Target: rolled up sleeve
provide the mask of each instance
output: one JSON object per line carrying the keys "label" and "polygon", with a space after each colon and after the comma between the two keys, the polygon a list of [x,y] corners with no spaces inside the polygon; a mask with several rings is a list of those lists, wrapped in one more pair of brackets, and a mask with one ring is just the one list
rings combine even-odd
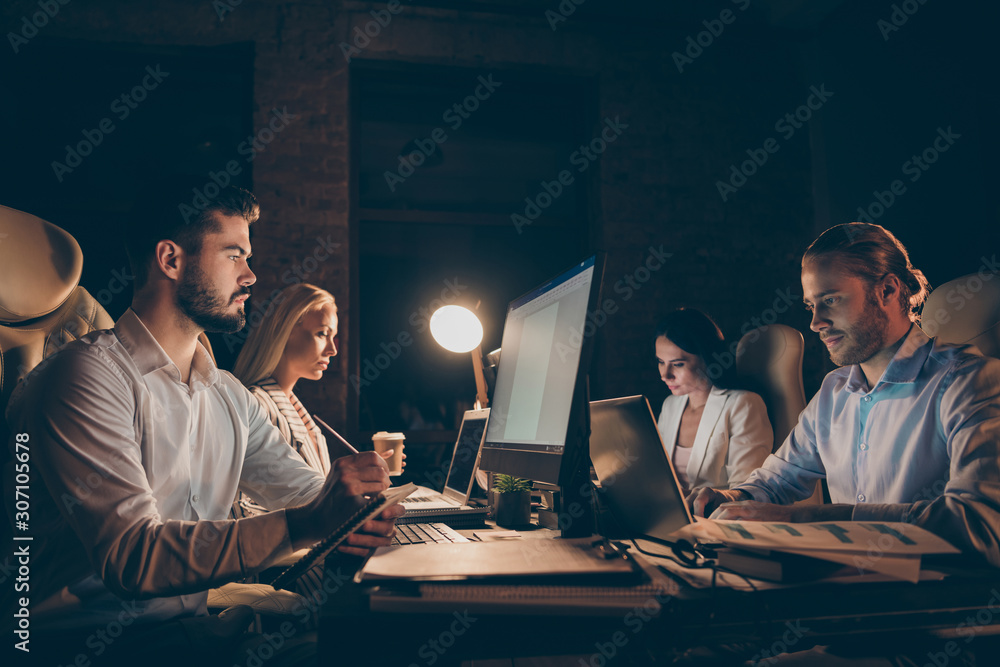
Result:
{"label": "rolled up sleeve", "polygon": [[941,427],[946,437],[950,459],[949,476],[942,495],[936,498],[901,504],[863,504],[855,506],[852,518],[856,520],[900,521],[915,524],[938,535],[966,553],[977,553],[994,566],[1000,566],[1000,361],[986,358],[968,358],[951,372],[948,382],[944,383],[940,401]]}
{"label": "rolled up sleeve", "polygon": [[283,512],[239,521],[187,521],[162,519],[144,470],[140,446],[135,437],[136,401],[128,376],[103,349],[94,347],[71,354],[58,354],[50,360],[43,378],[29,380],[12,405],[12,414],[33,439],[32,459],[48,494],[80,542],[94,570],[113,593],[123,598],[147,598],[199,591],[252,574],[277,557],[285,556],[291,549]]}
{"label": "rolled up sleeve", "polygon": [[816,481],[826,476],[825,469],[817,449],[815,428],[817,411],[820,400],[818,394],[807,406],[796,425],[777,452],[768,456],[760,467],[752,473],[746,481],[732,488],[747,492],[755,501],[779,504],[789,504],[810,497],[814,490]]}

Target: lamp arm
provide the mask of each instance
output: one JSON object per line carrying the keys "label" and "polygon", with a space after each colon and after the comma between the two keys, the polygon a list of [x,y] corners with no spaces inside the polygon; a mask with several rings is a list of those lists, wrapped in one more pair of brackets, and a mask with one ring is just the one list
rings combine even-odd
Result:
{"label": "lamp arm", "polygon": [[483,409],[489,406],[489,402],[483,364],[481,344],[477,346],[471,353],[477,390],[476,399],[476,409]]}

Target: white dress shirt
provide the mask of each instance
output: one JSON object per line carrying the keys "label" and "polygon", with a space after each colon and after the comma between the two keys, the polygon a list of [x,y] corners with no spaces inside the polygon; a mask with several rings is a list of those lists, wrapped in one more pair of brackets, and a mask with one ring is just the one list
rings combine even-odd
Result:
{"label": "white dress shirt", "polygon": [[962,550],[979,552],[997,566],[1000,560],[1000,361],[975,354],[975,348],[937,343],[914,325],[875,386],[870,390],[858,365],[841,368],[829,373],[783,445],[740,488],[760,501],[787,504],[810,496],[816,479],[826,477],[832,502],[854,504],[853,520],[908,521],[938,534]]}
{"label": "white dress shirt", "polygon": [[111,330],[93,332],[49,358],[19,386],[10,402],[8,417],[16,433],[28,433],[31,445],[32,614],[38,628],[101,626],[125,614],[138,622],[206,613],[207,589],[250,575],[291,550],[284,510],[234,522],[226,518],[239,489],[270,510],[304,504],[320,491],[325,478],[305,464],[271,424],[257,400],[232,375],[217,368],[199,343],[187,385],[176,367],[133,311],[128,310]]}

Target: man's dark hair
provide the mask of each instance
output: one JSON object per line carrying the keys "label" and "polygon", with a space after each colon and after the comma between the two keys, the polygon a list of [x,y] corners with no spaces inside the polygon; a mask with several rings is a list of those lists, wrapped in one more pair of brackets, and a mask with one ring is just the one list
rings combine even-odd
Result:
{"label": "man's dark hair", "polygon": [[739,388],[733,361],[727,364],[725,360],[733,360],[732,354],[728,356],[724,336],[715,322],[705,313],[693,308],[680,308],[663,316],[656,328],[656,338],[665,337],[684,351],[699,357],[704,365],[706,375],[715,387],[722,389]]}
{"label": "man's dark hair", "polygon": [[808,247],[802,258],[802,265],[826,255],[836,255],[838,264],[850,273],[863,279],[871,286],[891,273],[900,280],[900,306],[911,321],[919,322],[921,310],[929,292],[929,283],[923,273],[912,266],[906,249],[892,233],[879,225],[860,222],[853,222],[835,226],[827,230]]}
{"label": "man's dark hair", "polygon": [[203,178],[184,176],[172,176],[145,187],[137,197],[125,226],[124,239],[137,290],[149,280],[149,267],[157,244],[163,240],[170,240],[178,244],[186,253],[195,255],[200,252],[202,240],[206,233],[217,231],[221,228],[216,218],[217,214],[243,217],[250,225],[259,218],[259,206],[253,194],[244,189],[232,186],[221,188]]}

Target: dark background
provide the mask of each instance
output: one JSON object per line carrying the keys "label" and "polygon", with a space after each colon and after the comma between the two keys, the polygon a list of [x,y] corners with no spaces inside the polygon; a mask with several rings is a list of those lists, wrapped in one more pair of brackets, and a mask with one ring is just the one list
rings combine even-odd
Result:
{"label": "dark background", "polygon": [[[237,183],[255,189],[263,216],[253,230],[256,309],[296,266],[338,298],[343,351],[322,382],[299,385],[306,406],[351,434],[408,426],[398,407],[405,400],[448,429],[474,395],[469,358],[442,352],[409,319],[457,277],[465,300],[481,302],[488,350],[499,343],[506,302],[598,248],[609,253],[605,290],[620,307],[598,334],[591,386],[595,398],[645,393],[656,408],[666,391],[656,374],[651,333],[658,315],[681,305],[703,308],[734,338],[786,290],[799,302],[798,260],[807,244],[828,226],[857,219],[896,178],[907,188],[876,220],[898,235],[933,285],[976,271],[998,248],[996,10],[986,3],[774,0],[667,3],[587,1],[553,28],[544,14],[559,2],[403,2],[401,11],[348,63],[342,49],[386,4],[374,2],[242,2],[220,18],[212,3],[175,0],[149,5],[103,1],[68,3],[15,53],[9,37],[40,11],[36,3],[17,0],[0,6],[0,193],[0,203],[49,219],[77,236],[85,253],[83,284],[117,318],[130,298],[106,289],[126,261],[115,230],[138,222],[127,217],[137,183],[165,170],[205,175],[235,158],[243,168]],[[410,140],[426,136],[449,105],[474,91],[477,77],[491,73],[504,84],[439,147],[439,152],[392,194],[380,177]],[[628,127],[522,235],[509,219],[567,164],[571,152],[615,118]],[[805,382],[810,396],[830,366],[798,305],[777,317],[806,334]],[[108,115],[117,128],[59,183],[50,165]],[[124,120],[112,116],[108,105],[158,63],[171,74]],[[772,136],[781,147],[723,202],[717,184]],[[350,380],[404,331],[414,338],[371,384],[357,391]],[[296,116],[250,163],[236,148],[268,124],[276,107]],[[902,164],[932,145],[940,127],[961,136],[913,183]],[[787,140],[774,124],[808,100],[811,86],[833,95]],[[660,245],[673,256],[638,289],[614,291]],[[680,73],[674,57],[700,34],[705,47]],[[221,367],[229,367],[240,339],[214,339]],[[707,26],[727,8],[735,19],[708,43]],[[320,238],[337,247],[327,260],[309,264]],[[895,13],[907,21],[884,35],[879,23]]]}

